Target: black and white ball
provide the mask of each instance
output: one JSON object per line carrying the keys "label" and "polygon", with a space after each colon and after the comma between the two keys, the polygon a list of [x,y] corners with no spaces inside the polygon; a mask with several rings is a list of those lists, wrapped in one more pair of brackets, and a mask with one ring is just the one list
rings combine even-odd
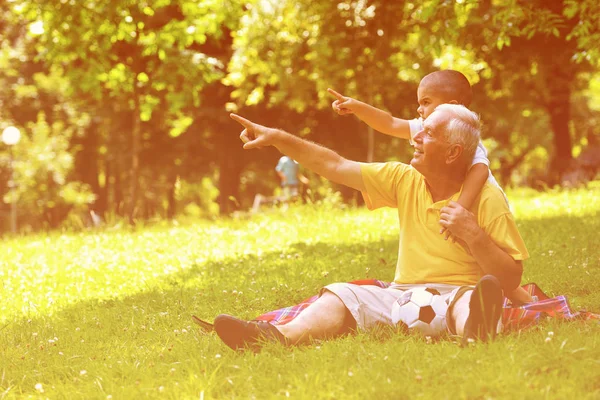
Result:
{"label": "black and white ball", "polygon": [[393,304],[391,314],[392,322],[396,325],[403,325],[411,331],[418,331],[424,335],[433,337],[438,336],[446,331],[446,313],[449,306],[444,299],[436,289],[424,287],[418,287],[405,291]]}

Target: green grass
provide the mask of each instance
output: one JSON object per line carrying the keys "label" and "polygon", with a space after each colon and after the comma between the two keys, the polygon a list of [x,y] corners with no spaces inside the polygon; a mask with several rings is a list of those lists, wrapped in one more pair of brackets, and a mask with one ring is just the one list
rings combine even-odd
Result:
{"label": "green grass", "polygon": [[[523,332],[505,335],[493,342],[462,349],[449,340],[431,344],[418,337],[384,332],[363,334],[291,349],[269,344],[260,354],[236,354],[214,336],[200,333],[189,318],[192,313],[211,321],[221,311],[249,319],[271,309],[293,304],[313,294],[324,284],[368,277],[391,280],[398,248],[395,210],[340,209],[324,205],[317,207],[293,207],[285,214],[275,210],[247,219],[148,227],[134,231],[119,230],[6,239],[0,245],[0,398],[102,399],[159,398],[181,399],[290,397],[295,398],[413,399],[417,398],[600,399],[600,323],[549,321]],[[521,231],[532,257],[525,264],[524,282],[536,282],[550,295],[567,294],[573,307],[600,312],[600,187],[594,189],[543,194],[523,191],[509,193]]]}

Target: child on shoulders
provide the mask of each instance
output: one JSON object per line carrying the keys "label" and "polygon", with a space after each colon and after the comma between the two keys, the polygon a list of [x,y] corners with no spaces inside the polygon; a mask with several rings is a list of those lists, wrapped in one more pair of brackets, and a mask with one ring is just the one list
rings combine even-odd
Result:
{"label": "child on shoulders", "polygon": [[[419,119],[407,120],[394,117],[389,113],[350,97],[344,96],[330,88],[328,92],[337,98],[332,104],[332,108],[340,115],[346,115],[353,114],[376,130],[389,135],[409,140],[413,144],[412,138],[423,129],[423,122],[435,109],[439,104],[460,104],[467,107],[471,104],[472,94],[471,85],[462,73],[452,70],[435,71],[425,76],[420,82],[417,93]],[[470,169],[466,175],[461,193],[457,201],[463,208],[470,209],[487,181],[499,189],[507,201],[506,196],[489,170],[489,161],[485,147],[480,141]],[[523,303],[532,301],[531,297],[523,289],[519,288],[507,295],[513,302]],[[447,231],[445,240],[450,236]],[[439,233],[444,234],[443,227]]]}

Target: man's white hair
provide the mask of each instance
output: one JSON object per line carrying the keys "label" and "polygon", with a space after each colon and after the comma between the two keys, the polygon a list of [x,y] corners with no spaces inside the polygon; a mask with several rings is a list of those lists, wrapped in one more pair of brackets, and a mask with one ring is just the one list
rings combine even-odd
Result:
{"label": "man's white hair", "polygon": [[446,111],[451,115],[445,127],[445,139],[451,144],[458,144],[462,146],[464,154],[472,161],[477,147],[480,140],[481,132],[481,124],[479,116],[462,105],[452,104],[442,104],[436,107],[435,111]]}

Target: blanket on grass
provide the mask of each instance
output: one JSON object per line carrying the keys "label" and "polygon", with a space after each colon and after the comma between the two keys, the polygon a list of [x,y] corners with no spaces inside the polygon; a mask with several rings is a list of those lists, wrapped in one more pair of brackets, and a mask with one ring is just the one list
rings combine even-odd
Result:
{"label": "blanket on grass", "polygon": [[[551,298],[544,293],[535,283],[529,283],[522,287],[534,298],[534,302],[518,306],[513,306],[509,300],[505,297],[502,319],[504,331],[518,330],[523,329],[535,324],[548,317],[555,317],[567,320],[573,320],[577,319],[584,320],[592,319],[596,320],[600,320],[600,315],[585,311],[573,311],[569,304],[566,296],[562,295]],[[257,317],[255,320],[267,321],[274,325],[283,325],[289,323],[318,298],[317,294],[295,305],[268,312]],[[378,280],[370,279],[365,280],[360,280],[349,282],[358,285],[375,285],[384,288],[389,287],[390,283]]]}

